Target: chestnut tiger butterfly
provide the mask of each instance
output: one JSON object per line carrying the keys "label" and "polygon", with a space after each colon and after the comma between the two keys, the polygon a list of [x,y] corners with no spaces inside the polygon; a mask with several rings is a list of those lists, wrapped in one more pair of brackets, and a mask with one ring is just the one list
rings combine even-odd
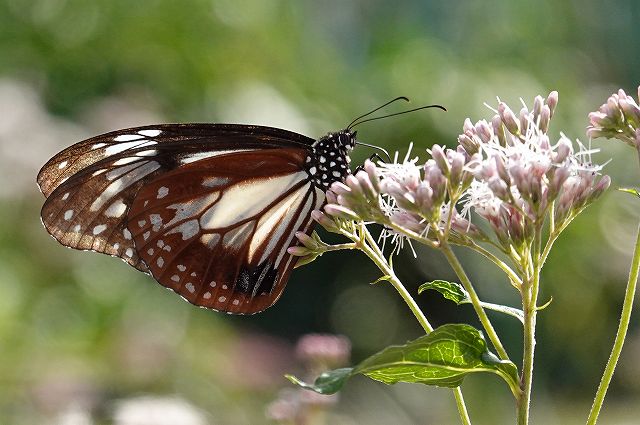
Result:
{"label": "chestnut tiger butterfly", "polygon": [[61,244],[71,248],[93,251],[119,257],[195,305],[234,314],[253,314],[264,310],[274,304],[281,295],[296,260],[286,250],[297,243],[295,232],[311,233],[313,226],[311,212],[324,204],[326,191],[333,182],[343,180],[350,172],[349,153],[358,142],[353,127],[363,122],[435,106],[431,105],[377,118],[361,119],[404,96],[393,100],[357,118],[342,131],[328,134],[317,140],[283,129],[252,125],[226,124],[162,124],[118,130],[90,138],[68,147],[51,158],[38,173],[37,182],[46,199],[41,212],[41,219],[47,231]]}

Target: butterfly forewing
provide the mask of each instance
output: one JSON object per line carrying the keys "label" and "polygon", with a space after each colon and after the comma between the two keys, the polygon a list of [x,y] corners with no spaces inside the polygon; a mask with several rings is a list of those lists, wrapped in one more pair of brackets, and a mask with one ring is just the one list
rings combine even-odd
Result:
{"label": "butterfly forewing", "polygon": [[286,249],[292,244],[295,231],[308,229],[310,211],[321,206],[325,194],[313,187],[306,172],[300,168],[309,152],[305,149],[288,148],[228,153],[200,160],[159,176],[144,186],[135,198],[128,220],[139,253],[157,281],[178,293],[193,304],[233,313],[254,313],[265,309],[275,302],[281,293],[293,263]]}

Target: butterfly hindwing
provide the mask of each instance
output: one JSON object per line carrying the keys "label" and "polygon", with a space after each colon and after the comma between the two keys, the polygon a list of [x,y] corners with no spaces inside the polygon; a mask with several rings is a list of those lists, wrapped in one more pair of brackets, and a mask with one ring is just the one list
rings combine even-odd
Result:
{"label": "butterfly hindwing", "polygon": [[137,194],[128,217],[137,250],[157,281],[178,293],[193,304],[228,312],[246,314],[264,310],[276,301],[281,293],[293,265],[292,257],[285,250],[294,243],[294,233],[299,230],[307,231],[310,225],[310,211],[320,206],[324,200],[324,193],[312,185],[307,174],[301,167],[309,153],[307,149],[295,148],[282,148],[228,153],[204,159],[158,176],[144,186]]}

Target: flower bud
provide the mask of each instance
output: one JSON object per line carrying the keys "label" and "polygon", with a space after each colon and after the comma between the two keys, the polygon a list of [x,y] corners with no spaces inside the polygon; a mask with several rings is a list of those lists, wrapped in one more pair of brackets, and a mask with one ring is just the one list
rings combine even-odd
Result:
{"label": "flower bud", "polygon": [[514,135],[518,135],[520,132],[518,121],[515,115],[509,107],[504,102],[500,102],[498,107],[498,111],[501,119],[503,123],[509,132]]}
{"label": "flower bud", "polygon": [[373,188],[376,193],[380,191],[380,180],[377,172],[377,168],[375,164],[371,160],[367,159],[364,164],[364,168],[369,178],[370,183],[372,184]]}
{"label": "flower bud", "polygon": [[534,98],[533,113],[533,121],[536,123],[541,112],[544,102],[543,98],[539,95],[538,95]]}
{"label": "flower bud", "polygon": [[301,244],[310,249],[313,250],[320,248],[320,246],[318,243],[315,239],[304,232],[300,231],[299,231],[295,233],[295,236]]}
{"label": "flower bud", "polygon": [[330,218],[322,212],[318,210],[312,210],[311,215],[312,219],[318,223],[324,228],[328,231],[333,232],[338,232],[339,228],[337,224]]}
{"label": "flower bud", "polygon": [[556,107],[558,103],[558,92],[556,91],[552,91],[548,96],[545,103],[549,107],[550,113],[550,117],[553,117],[554,112]]}
{"label": "flower bud", "polygon": [[326,198],[326,202],[329,204],[333,204],[337,203],[337,197],[335,193],[330,190],[327,190],[325,194]]}
{"label": "flower bud", "polygon": [[470,155],[472,155],[479,152],[479,144],[474,138],[470,137],[465,134],[458,135],[458,142],[461,147],[463,147],[466,152]]}
{"label": "flower bud", "polygon": [[444,175],[448,177],[450,170],[449,164],[445,155],[444,151],[442,147],[436,144],[432,146],[431,151],[431,155],[433,159]]}
{"label": "flower bud", "polygon": [[500,145],[502,146],[506,146],[506,135],[504,126],[502,120],[499,115],[494,115],[491,122],[492,122],[493,132],[496,136]]}
{"label": "flower bud", "polygon": [[356,175],[360,187],[363,193],[365,198],[369,201],[373,201],[378,199],[378,192],[375,188],[369,177],[369,174],[365,171],[359,171]]}
{"label": "flower bud", "polygon": [[519,120],[521,132],[526,135],[529,126],[530,120],[529,112],[527,108],[523,107],[520,111],[519,116]]}
{"label": "flower bud", "polygon": [[465,157],[461,154],[457,152],[452,150],[447,150],[447,158],[450,165],[450,176],[449,176],[451,187],[455,189],[460,185],[462,178],[462,174],[465,163]]}
{"label": "flower bud", "polygon": [[640,125],[640,109],[631,98],[621,98],[619,102],[620,107],[623,113],[625,118],[633,127],[638,128]]}
{"label": "flower bud", "polygon": [[502,157],[498,155],[493,155],[493,164],[495,164],[495,168],[498,175],[507,185],[511,185],[511,179],[509,174],[506,168],[506,166]]}
{"label": "flower bud", "polygon": [[[466,133],[468,132],[472,134],[475,134],[475,126],[474,126],[469,118],[464,119],[463,128],[464,133]],[[639,89],[640,91],[640,86]]]}
{"label": "flower bud", "polygon": [[346,220],[356,221],[360,221],[360,219],[356,213],[350,209],[342,205],[330,204],[324,205],[324,212],[329,215],[336,218],[340,218]]}
{"label": "flower bud", "polygon": [[488,143],[492,139],[493,135],[492,128],[486,120],[481,120],[476,123],[475,129],[478,136],[483,143]]}
{"label": "flower bud", "polygon": [[567,138],[562,137],[559,141],[556,147],[556,152],[553,158],[553,164],[562,164],[573,152],[572,144]]}
{"label": "flower bud", "polygon": [[547,133],[551,116],[551,111],[548,105],[544,105],[542,108],[541,113],[539,117],[539,123],[538,125],[540,129],[543,133]]}
{"label": "flower bud", "polygon": [[288,253],[294,256],[301,256],[299,257],[306,256],[313,253],[312,252],[309,248],[302,246],[292,246],[294,247],[289,247],[287,250]]}

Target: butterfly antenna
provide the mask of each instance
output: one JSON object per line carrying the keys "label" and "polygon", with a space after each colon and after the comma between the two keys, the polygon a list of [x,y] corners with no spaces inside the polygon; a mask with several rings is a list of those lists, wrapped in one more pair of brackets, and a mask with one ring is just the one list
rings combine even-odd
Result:
{"label": "butterfly antenna", "polygon": [[405,111],[394,113],[378,117],[375,117],[367,119],[350,124],[349,129],[366,122],[377,120],[390,117],[404,114],[424,109],[431,108],[437,108],[447,112],[447,109],[440,105],[435,104],[433,105],[428,105],[412,109]]}
{"label": "butterfly antenna", "polygon": [[358,117],[353,120],[346,128],[347,130],[351,129],[354,123],[355,123],[362,118],[363,118],[389,105],[397,101],[402,100],[409,102],[408,98],[403,96],[399,96],[370,111],[369,112]]}
{"label": "butterfly antenna", "polygon": [[[383,148],[378,146],[365,143],[358,141],[356,141],[356,145],[360,145],[368,147],[381,151],[386,157],[390,163],[392,162],[391,158],[387,150]],[[377,157],[377,154],[373,154],[376,155]]]}

